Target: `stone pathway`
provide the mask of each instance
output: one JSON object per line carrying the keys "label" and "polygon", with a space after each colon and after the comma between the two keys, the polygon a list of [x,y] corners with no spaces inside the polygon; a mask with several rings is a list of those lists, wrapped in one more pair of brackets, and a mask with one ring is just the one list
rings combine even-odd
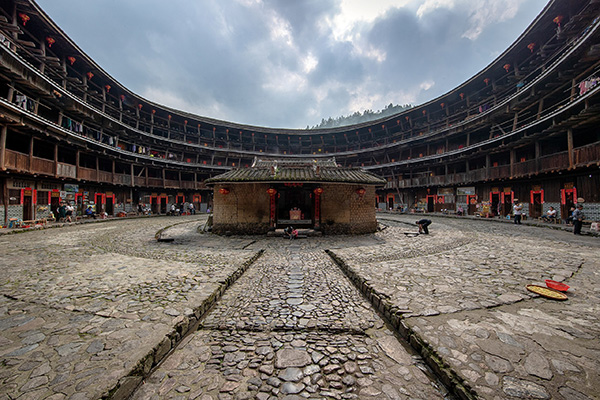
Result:
{"label": "stone pathway", "polygon": [[324,253],[303,250],[301,246],[285,241],[275,250],[268,250],[226,294],[202,322],[201,329],[185,341],[138,390],[132,399],[169,398],[202,399],[290,399],[313,398],[353,399],[361,398],[418,399],[443,398],[441,389],[423,372],[420,358],[403,347],[366,301]]}
{"label": "stone pathway", "polygon": [[[0,269],[3,273],[0,294],[0,399],[26,398],[35,399],[97,399],[105,395],[133,370],[140,369],[139,362],[150,363],[167,350],[164,338],[173,339],[174,327],[194,317],[195,310],[215,293],[224,281],[255,253],[232,246],[226,253],[201,246],[201,238],[194,229],[205,220],[191,217],[186,219],[174,218],[156,218],[83,225],[0,236]],[[157,230],[172,222],[181,223],[177,247],[156,242],[154,235]]]}
{"label": "stone pathway", "polygon": [[[396,329],[442,377],[460,382],[469,397],[487,399],[600,399],[600,258],[600,240],[592,236],[577,236],[564,231],[468,219],[434,218],[430,236],[408,237],[402,233],[416,231],[412,215],[380,215],[387,228],[372,235],[311,238],[294,241],[262,237],[222,237],[198,233],[207,216],[167,217],[109,221],[0,236],[0,399],[126,399],[147,376],[134,395],[136,399],[325,398],[440,398],[446,394],[427,374],[420,356],[403,347],[390,329]],[[571,286],[565,303],[539,298],[524,288],[529,282],[544,285],[544,279],[560,280]],[[342,273],[343,269],[372,303],[367,302]],[[154,234],[160,230],[172,243],[157,243]],[[375,312],[373,305],[388,319],[386,325]],[[152,376],[146,375],[162,361]],[[324,252],[328,250],[339,266]]]}

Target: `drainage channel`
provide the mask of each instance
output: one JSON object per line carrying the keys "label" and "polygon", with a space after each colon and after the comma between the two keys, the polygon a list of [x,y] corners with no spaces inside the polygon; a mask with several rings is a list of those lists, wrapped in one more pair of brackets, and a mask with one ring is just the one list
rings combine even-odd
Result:
{"label": "drainage channel", "polygon": [[447,388],[456,398],[467,400],[473,400],[478,398],[477,394],[443,361],[442,357],[435,352],[422,338],[403,321],[402,312],[390,302],[386,300],[386,296],[376,291],[365,279],[360,276],[339,257],[333,251],[327,250],[325,251],[344,273],[347,277],[364,296],[378,313],[378,314],[391,328],[401,339],[405,346],[410,348],[414,353],[419,354],[428,366],[427,371],[429,376],[433,379],[438,381],[440,386]]}
{"label": "drainage channel", "polygon": [[152,398],[211,399],[283,399],[326,398],[338,399],[389,398],[436,399],[451,398],[446,389],[428,374],[419,355],[406,349],[398,340],[395,333],[332,260],[322,251],[304,249],[292,242],[266,251],[224,294],[200,322],[198,330],[187,336],[152,373],[130,398],[137,400]]}

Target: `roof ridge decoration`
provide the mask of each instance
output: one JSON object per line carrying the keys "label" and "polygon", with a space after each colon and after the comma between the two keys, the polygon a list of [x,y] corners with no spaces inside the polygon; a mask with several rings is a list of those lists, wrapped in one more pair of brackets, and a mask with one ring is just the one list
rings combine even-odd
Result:
{"label": "roof ridge decoration", "polygon": [[294,159],[276,158],[261,158],[255,157],[250,168],[274,168],[275,170],[281,167],[291,168],[298,167],[303,168],[310,167],[315,168],[319,167],[324,168],[335,168],[339,167],[334,157],[323,159],[309,158],[311,157]]}

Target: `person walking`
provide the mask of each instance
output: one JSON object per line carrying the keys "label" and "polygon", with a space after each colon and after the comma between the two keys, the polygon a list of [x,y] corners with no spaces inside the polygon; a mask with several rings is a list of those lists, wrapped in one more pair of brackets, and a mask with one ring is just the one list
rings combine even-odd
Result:
{"label": "person walking", "polygon": [[517,201],[519,200],[515,198],[513,207],[514,223],[517,224],[521,224],[521,219],[523,206]]}
{"label": "person walking", "polygon": [[572,217],[573,227],[574,225],[573,233],[576,235],[581,235],[581,231],[583,223],[584,215],[582,209],[583,209],[583,205],[581,204],[577,204],[576,208],[573,212]]}

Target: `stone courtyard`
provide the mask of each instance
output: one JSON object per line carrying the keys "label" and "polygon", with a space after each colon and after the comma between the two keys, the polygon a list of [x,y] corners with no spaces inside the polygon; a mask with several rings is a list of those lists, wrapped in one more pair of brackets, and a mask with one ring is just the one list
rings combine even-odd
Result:
{"label": "stone courtyard", "polygon": [[[386,228],[372,235],[312,237],[293,241],[263,236],[220,236],[199,233],[207,216],[143,218],[83,224],[0,236],[0,399],[7,399],[291,399],[314,398],[349,399],[430,399],[441,398],[524,399],[600,399],[600,300],[597,291],[600,281],[600,242],[597,237],[577,236],[565,231],[470,219],[432,218],[431,234],[412,237],[403,234],[416,231],[413,216],[381,214],[378,221]],[[567,302],[544,299],[525,290],[526,283],[543,284],[546,278],[570,284]],[[174,240],[159,243],[155,236]]]}

